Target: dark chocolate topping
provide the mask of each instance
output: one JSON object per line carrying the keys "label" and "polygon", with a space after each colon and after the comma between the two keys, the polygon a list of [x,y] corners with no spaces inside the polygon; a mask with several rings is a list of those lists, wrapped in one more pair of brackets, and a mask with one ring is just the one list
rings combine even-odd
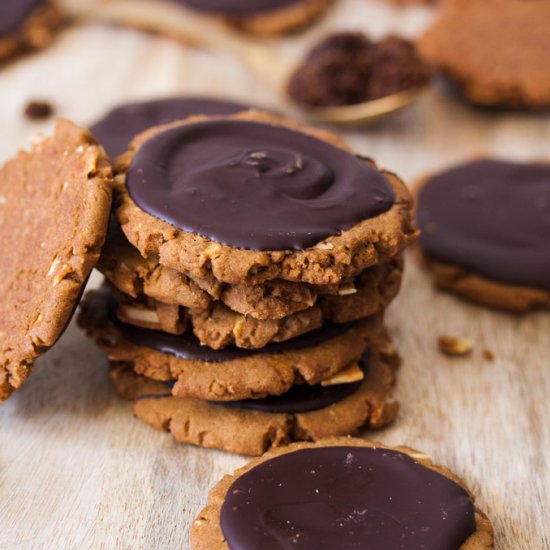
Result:
{"label": "dark chocolate topping", "polygon": [[[338,384],[325,387],[320,384],[312,385],[307,384],[295,385],[287,392],[278,396],[271,396],[260,399],[250,399],[233,402],[213,402],[211,404],[270,413],[293,414],[305,413],[325,408],[341,401],[354,394],[362,386],[362,381],[351,383]],[[367,375],[369,362],[369,355],[368,351],[359,362],[365,376]]]}
{"label": "dark chocolate topping", "polygon": [[390,210],[395,200],[394,191],[384,176],[348,152],[323,141],[278,125],[223,119],[217,119],[193,124],[182,125],[159,134],[143,144],[137,152],[127,175],[127,188],[134,201],[145,211],[186,231],[197,233],[214,241],[242,249],[263,250],[303,250],[364,220]]}
{"label": "dark chocolate topping", "polygon": [[184,119],[193,115],[228,115],[249,109],[249,107],[236,103],[204,98],[171,98],[124,105],[111,111],[101,120],[92,126],[91,130],[110,156],[114,158],[127,150],[132,139],[140,133],[152,127]]}
{"label": "dark chocolate topping", "polygon": [[431,178],[420,191],[418,203],[418,223],[422,231],[420,242],[426,256],[444,262],[457,265],[496,281],[514,285],[521,285],[550,290],[550,164],[518,164],[486,159],[462,165]]}
{"label": "dark chocolate topping", "polygon": [[250,16],[259,13],[269,11],[275,11],[290,6],[302,3],[305,0],[170,0],[174,3],[180,4],[201,11],[218,13],[230,16]]}
{"label": "dark chocolate topping", "polygon": [[0,36],[16,31],[20,28],[31,14],[33,10],[46,2],[43,0],[2,0],[0,3]]}
{"label": "dark chocolate topping", "polygon": [[236,479],[228,491],[221,512],[221,527],[230,550],[284,550],[288,549],[345,550],[457,550],[476,530],[474,507],[466,491],[455,482],[419,464],[403,453],[391,450],[341,446],[306,449],[288,453],[262,463]]}

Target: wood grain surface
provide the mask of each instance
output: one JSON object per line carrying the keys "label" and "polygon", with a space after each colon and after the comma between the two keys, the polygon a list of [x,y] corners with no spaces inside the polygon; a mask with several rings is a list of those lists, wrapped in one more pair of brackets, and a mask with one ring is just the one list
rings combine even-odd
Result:
{"label": "wood grain surface", "polygon": [[[189,548],[188,533],[192,520],[206,500],[208,490],[221,476],[246,462],[242,457],[175,444],[169,436],[152,430],[132,417],[129,405],[116,397],[106,377],[106,359],[72,324],[58,345],[41,359],[29,382],[0,408],[0,549],[107,548],[127,549]],[[408,444],[424,451],[465,478],[494,523],[498,548],[513,550],[550,549],[550,314],[543,312],[517,317],[486,310],[432,290],[429,278],[410,258],[404,288],[388,313],[388,321],[404,359],[396,391],[403,407],[395,425],[371,436],[389,444]],[[51,100],[58,114],[87,125],[109,108],[123,101],[177,94],[223,95],[238,100],[277,108],[277,95],[255,79],[239,62],[224,55],[189,49],[169,40],[124,29],[95,25],[67,29],[51,49],[0,69],[0,161],[12,156],[36,131],[50,132],[53,122],[39,124],[26,121],[21,113],[28,99]],[[541,115],[502,114],[476,110],[435,89],[412,108],[375,127],[342,132],[357,149],[412,182],[422,174],[485,152],[513,159],[550,158],[550,117]],[[374,0],[342,0],[336,9],[311,32],[272,45],[295,62],[304,46],[329,29],[366,29],[377,37],[392,31],[415,36],[432,17],[429,8],[399,8]],[[438,354],[436,340],[442,334],[469,337],[476,345],[473,357],[450,359]],[[495,361],[482,358],[484,347],[494,351]]]}

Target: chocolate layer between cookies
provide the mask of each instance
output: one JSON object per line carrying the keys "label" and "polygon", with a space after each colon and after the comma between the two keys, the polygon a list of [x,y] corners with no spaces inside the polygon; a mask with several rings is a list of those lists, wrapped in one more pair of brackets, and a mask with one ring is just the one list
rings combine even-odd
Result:
{"label": "chocolate layer between cookies", "polygon": [[379,550],[416,550],[421,547],[442,550],[484,550],[493,548],[493,529],[486,515],[474,505],[474,498],[462,480],[445,468],[435,465],[427,455],[406,447],[393,448],[365,440],[349,438],[330,438],[314,443],[295,443],[286,448],[273,450],[223,479],[210,492],[208,505],[201,511],[194,523],[191,537],[193,550],[215,550],[265,548],[325,548]]}
{"label": "chocolate layer between cookies", "polygon": [[118,392],[124,397],[134,402],[133,410],[136,416],[153,427],[170,432],[177,441],[248,455],[259,455],[271,448],[285,445],[293,441],[314,440],[329,436],[352,434],[364,427],[371,429],[379,428],[393,421],[398,411],[398,404],[390,394],[394,381],[394,369],[376,357],[363,364],[365,375],[362,381],[351,383],[341,383],[327,387],[302,385],[296,386],[282,396],[229,403],[212,402],[172,396],[166,383],[158,382],[136,375],[131,366],[121,363],[111,363],[110,376]]}
{"label": "chocolate layer between cookies", "polygon": [[110,307],[110,296],[103,291],[88,293],[81,306],[80,324],[95,340],[98,346],[106,351],[112,360],[130,363],[137,373],[159,381],[176,381],[172,391],[173,395],[207,400],[232,401],[283,394],[297,383],[317,384],[333,376],[358,360],[369,345],[375,345],[386,361],[395,364],[400,361],[382,325],[382,316],[376,316],[348,325],[328,325],[319,330],[285,342],[270,345],[260,350],[249,350],[229,347],[219,351],[202,346],[192,334],[177,335],[137,328],[117,321]]}

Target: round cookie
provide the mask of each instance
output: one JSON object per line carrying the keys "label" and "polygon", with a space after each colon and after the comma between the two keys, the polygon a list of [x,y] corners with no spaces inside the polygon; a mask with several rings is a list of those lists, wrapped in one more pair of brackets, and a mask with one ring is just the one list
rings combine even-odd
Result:
{"label": "round cookie", "polygon": [[395,379],[394,368],[375,358],[364,364],[365,378],[361,381],[324,387],[303,385],[293,387],[288,393],[278,397],[222,404],[192,399],[177,398],[171,395],[170,385],[138,376],[129,365],[122,363],[111,363],[110,376],[119,394],[134,402],[134,414],[143,421],[157,429],[168,431],[180,442],[225,450],[229,452],[257,456],[271,448],[281,446],[293,441],[317,440],[323,437],[354,434],[361,428],[377,429],[394,421],[398,411],[398,403],[390,394]]}
{"label": "round cookie", "polygon": [[420,40],[419,47],[422,56],[451,80],[468,100],[480,105],[519,108],[550,108],[550,78],[546,53],[550,48],[550,3],[544,0],[450,0],[442,4],[440,16]]}
{"label": "round cookie", "polygon": [[[146,257],[157,256],[160,264],[186,274],[196,280],[214,276],[218,281],[232,284],[257,284],[277,278],[312,284],[334,284],[398,255],[418,235],[411,218],[411,198],[404,184],[390,172],[378,172],[372,163],[353,156],[336,136],[316,130],[310,130],[270,115],[249,112],[227,117],[193,117],[185,121],[152,129],[138,136],[117,164],[116,192],[119,203],[117,217],[128,240]],[[154,182],[159,176],[157,169],[161,162],[165,168],[160,189]]]}
{"label": "round cookie", "polygon": [[111,203],[111,169],[105,153],[88,132],[62,119],[57,125],[54,136],[35,145],[31,152],[24,151],[0,168],[0,252],[2,256],[2,275],[0,285],[0,403],[25,381],[32,369],[34,360],[55,344],[69,322],[84,285],[99,256],[105,237]]}
{"label": "round cookie", "polygon": [[193,550],[213,550],[266,548],[325,548],[377,550],[416,550],[420,548],[475,550],[492,549],[494,545],[492,526],[487,516],[474,505],[474,498],[462,480],[445,468],[434,464],[427,455],[406,447],[393,448],[366,440],[340,437],[327,439],[312,443],[296,443],[284,448],[272,450],[230,475],[225,476],[210,492],[208,503],[193,524],[191,540]]}
{"label": "round cookie", "polygon": [[55,32],[62,22],[62,17],[55,3],[49,0],[2,0],[0,7],[0,64],[22,52],[41,48],[50,43]]}
{"label": "round cookie", "polygon": [[240,284],[232,285],[220,283],[213,278],[194,280],[180,272],[160,265],[154,256],[144,259],[135,248],[128,243],[117,223],[112,223],[97,267],[116,288],[134,299],[148,297],[165,304],[172,304],[196,310],[204,310],[215,300],[220,300],[233,311],[259,320],[280,319],[319,304],[325,318],[332,318],[337,322],[346,322],[370,315],[386,307],[398,291],[402,275],[403,263],[401,255],[383,264],[369,268],[355,278],[344,279],[341,283],[334,285],[309,285],[305,283],[295,283],[278,279],[251,286]]}
{"label": "round cookie", "polygon": [[81,305],[80,324],[112,360],[130,363],[138,374],[160,381],[176,381],[172,391],[174,396],[219,401],[235,401],[283,394],[297,383],[317,384],[333,376],[358,360],[369,345],[375,346],[385,361],[398,366],[399,357],[383,327],[380,315],[349,325],[330,325],[287,342],[272,344],[261,350],[246,350],[232,347],[221,350],[213,350],[201,345],[193,335],[187,334],[179,336],[138,328],[118,322],[109,307],[111,296],[104,290],[88,293]]}
{"label": "round cookie", "polygon": [[191,326],[194,333],[201,343],[215,349],[220,349],[235,344],[238,348],[258,349],[274,342],[283,342],[319,328],[325,323],[350,323],[383,312],[399,291],[401,280],[401,260],[397,260],[395,265],[385,264],[370,269],[373,273],[365,273],[359,277],[352,294],[341,296],[322,296],[312,306],[279,319],[258,319],[253,316],[236,312],[220,301],[212,302],[206,309],[188,309],[172,304],[168,304],[143,296],[136,300],[118,291],[113,292],[118,305],[117,315],[121,321],[145,328],[164,331],[174,334],[181,334]]}
{"label": "round cookie", "polygon": [[227,115],[250,109],[242,104],[214,99],[195,97],[183,97],[181,98],[168,98],[122,105],[110,111],[100,120],[95,123],[90,129],[111,157],[114,158],[126,151],[133,138],[142,132],[152,127],[187,118],[192,115]]}
{"label": "round cookie", "polygon": [[534,307],[550,307],[550,223],[550,163],[520,164],[491,159],[481,159],[464,164],[425,179],[419,186],[417,198],[417,221],[422,231],[420,247],[428,266],[433,270],[437,287],[450,290],[481,304],[516,312],[526,311]]}

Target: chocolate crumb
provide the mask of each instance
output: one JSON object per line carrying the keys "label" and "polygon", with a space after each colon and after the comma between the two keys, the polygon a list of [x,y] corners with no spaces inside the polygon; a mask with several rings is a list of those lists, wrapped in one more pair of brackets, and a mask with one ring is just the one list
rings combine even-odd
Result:
{"label": "chocolate crumb", "polygon": [[53,115],[54,110],[51,104],[47,102],[41,101],[30,101],[26,106],[24,112],[27,117],[32,120],[43,120],[49,118]]}
{"label": "chocolate crumb", "polygon": [[474,346],[472,342],[465,339],[452,336],[447,336],[445,335],[438,338],[438,346],[441,353],[451,356],[465,356],[471,354]]}
{"label": "chocolate crumb", "polygon": [[482,350],[482,354],[483,358],[489,361],[494,361],[495,357],[495,355],[493,351],[487,348],[486,348]]}
{"label": "chocolate crumb", "polygon": [[338,33],[331,35],[314,47],[291,77],[288,86],[288,93],[297,102],[311,106],[328,106],[349,105],[381,98],[395,93],[420,87],[426,84],[430,79],[431,71],[418,55],[414,43],[393,35],[375,43],[362,33]]}

